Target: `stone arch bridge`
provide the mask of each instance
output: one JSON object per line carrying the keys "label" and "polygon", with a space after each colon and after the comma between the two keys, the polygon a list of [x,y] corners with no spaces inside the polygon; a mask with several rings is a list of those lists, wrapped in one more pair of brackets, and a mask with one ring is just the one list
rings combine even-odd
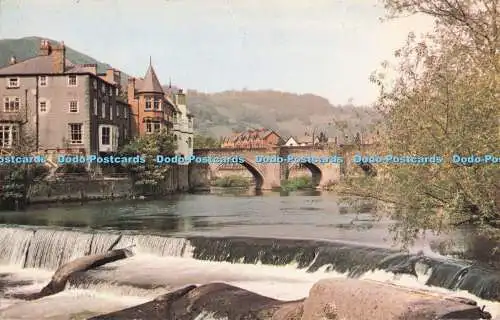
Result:
{"label": "stone arch bridge", "polygon": [[[194,156],[202,158],[241,157],[244,162],[233,166],[243,166],[253,176],[257,190],[269,190],[281,187],[281,182],[289,179],[290,173],[296,169],[301,168],[310,171],[314,187],[322,188],[330,184],[338,182],[345,173],[354,154],[359,152],[359,147],[351,146],[345,146],[334,148],[315,146],[309,146],[291,147],[283,146],[268,148],[256,148],[250,149],[238,148],[194,149]],[[210,162],[205,164],[195,163],[190,164],[190,185],[196,188],[208,187],[211,180],[220,176],[220,172],[227,164]],[[308,162],[308,157],[314,159],[314,162]],[[285,161],[279,162],[280,157]],[[262,162],[263,158],[268,161]],[[236,174],[242,171],[235,171]]]}

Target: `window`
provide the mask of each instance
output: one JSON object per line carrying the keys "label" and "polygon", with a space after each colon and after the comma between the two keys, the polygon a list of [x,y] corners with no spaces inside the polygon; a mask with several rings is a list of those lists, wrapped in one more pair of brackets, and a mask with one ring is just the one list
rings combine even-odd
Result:
{"label": "window", "polygon": [[69,112],[72,113],[77,113],[79,111],[78,108],[78,101],[74,100],[73,100],[69,102]]}
{"label": "window", "polygon": [[150,120],[146,122],[146,133],[152,133],[161,131],[161,123],[158,121],[150,121]]}
{"label": "window", "polygon": [[13,125],[12,124],[8,125],[0,125],[0,147],[7,148],[14,146],[18,141],[19,137],[19,129],[17,125]]}
{"label": "window", "polygon": [[116,107],[116,117],[119,118],[120,116],[120,107],[118,104]]}
{"label": "window", "polygon": [[187,140],[188,146],[190,149],[192,146],[192,139],[190,136]]}
{"label": "window", "polygon": [[39,112],[43,113],[47,112],[47,101],[43,100],[40,100],[39,105]]}
{"label": "window", "polygon": [[154,103],[154,110],[160,110],[160,105],[161,107],[160,100],[156,100],[155,98]]}
{"label": "window", "polygon": [[114,110],[113,105],[110,105],[109,112],[110,116],[110,120],[113,120],[113,108]]}
{"label": "window", "polygon": [[113,92],[114,92],[113,88],[109,88],[108,93],[110,97],[113,96]]}
{"label": "window", "polygon": [[77,76],[75,75],[69,75],[68,78],[68,86],[77,86]]}
{"label": "window", "polygon": [[172,120],[174,124],[177,124],[178,121],[177,114],[175,111],[172,116]]}
{"label": "window", "polygon": [[69,140],[70,144],[82,144],[83,142],[83,124],[77,123],[71,123],[73,124],[69,124]]}
{"label": "window", "polygon": [[119,96],[120,92],[119,88],[116,88],[116,90],[115,95],[118,96]]}
{"label": "window", "polygon": [[153,99],[149,98],[146,98],[145,106],[145,110],[151,110],[152,108],[152,102],[151,100]]}
{"label": "window", "polygon": [[128,119],[128,110],[126,106],[124,106],[123,115],[124,113],[124,118],[127,119]]}
{"label": "window", "polygon": [[48,83],[48,79],[47,76],[40,76],[39,79],[39,86],[42,87],[46,87]]}
{"label": "window", "polygon": [[111,143],[111,129],[108,125],[108,127],[101,127],[101,144],[104,145],[110,145]]}
{"label": "window", "polygon": [[106,91],[106,88],[105,83],[102,83],[102,85],[101,89],[102,93],[104,93],[105,95]]}
{"label": "window", "polygon": [[102,106],[102,118],[105,118],[106,114],[106,105],[103,101]]}
{"label": "window", "polygon": [[93,103],[94,115],[96,115],[97,117],[98,113],[98,102],[96,98],[95,97]]}
{"label": "window", "polygon": [[5,97],[4,100],[4,112],[19,112],[20,110],[20,98],[18,97]]}
{"label": "window", "polygon": [[190,130],[193,126],[193,119],[190,117],[188,120],[188,128],[190,128]]}
{"label": "window", "polygon": [[20,84],[20,82],[19,78],[15,77],[17,78],[8,78],[7,81],[7,87],[10,88],[19,88]]}
{"label": "window", "polygon": [[175,141],[176,140],[178,139],[176,134],[175,133],[173,137]]}
{"label": "window", "polygon": [[93,87],[96,91],[97,87],[97,80],[93,79]]}

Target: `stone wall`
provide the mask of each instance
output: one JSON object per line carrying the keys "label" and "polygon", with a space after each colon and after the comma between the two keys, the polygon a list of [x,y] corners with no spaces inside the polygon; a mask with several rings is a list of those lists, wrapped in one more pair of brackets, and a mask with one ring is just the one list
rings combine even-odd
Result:
{"label": "stone wall", "polygon": [[[91,179],[69,174],[63,179],[50,180],[41,182],[34,186],[30,191],[29,197],[31,203],[44,202],[71,200],[92,200],[107,199],[125,197],[132,195],[132,181],[127,178],[101,178]],[[173,166],[165,182],[165,190],[170,193],[179,192],[185,192],[189,190],[189,170],[188,166]]]}

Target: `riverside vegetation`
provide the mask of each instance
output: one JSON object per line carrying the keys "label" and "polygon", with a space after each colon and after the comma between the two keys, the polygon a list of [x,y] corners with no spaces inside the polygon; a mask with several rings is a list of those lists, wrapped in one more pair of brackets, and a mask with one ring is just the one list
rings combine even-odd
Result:
{"label": "riverside vegetation", "polygon": [[[451,154],[474,155],[495,154],[500,148],[500,86],[500,17],[498,0],[455,1],[441,0],[384,0],[388,19],[417,14],[429,15],[435,19],[435,28],[431,33],[419,38],[413,34],[409,35],[405,46],[394,53],[399,63],[394,65],[384,62],[381,69],[373,74],[371,79],[381,89],[377,107],[383,118],[380,127],[381,137],[380,154],[441,154],[448,158]],[[489,259],[500,260],[497,253],[500,236],[500,171],[498,165],[461,165],[446,163],[438,166],[412,166],[404,165],[376,166],[379,173],[376,178],[366,177],[348,179],[336,190],[343,194],[372,198],[384,202],[397,222],[393,229],[395,239],[406,245],[427,229],[438,233],[472,226],[475,234],[491,240]],[[391,71],[396,73],[395,79],[388,76]]]}

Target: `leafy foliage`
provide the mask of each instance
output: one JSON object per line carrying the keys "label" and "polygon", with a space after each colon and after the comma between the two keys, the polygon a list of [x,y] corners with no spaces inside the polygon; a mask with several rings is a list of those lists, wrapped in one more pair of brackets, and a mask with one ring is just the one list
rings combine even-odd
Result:
{"label": "leafy foliage", "polygon": [[196,135],[194,137],[194,149],[211,148],[220,148],[220,141],[210,136]]}
{"label": "leafy foliage", "polygon": [[130,174],[133,181],[135,192],[141,194],[162,194],[166,191],[164,183],[173,167],[167,164],[156,164],[156,155],[173,156],[177,147],[176,142],[173,136],[165,131],[160,132],[143,136],[134,140],[124,147],[121,153],[126,156],[139,156],[146,161],[142,163],[127,164],[126,167]]}
{"label": "leafy foliage", "polygon": [[[391,67],[386,61],[382,66],[383,70],[373,74],[372,79],[380,88],[378,107],[384,118],[384,140],[380,152],[404,155],[444,155],[444,165],[396,165],[376,166],[380,174],[374,179],[362,177],[347,181],[341,192],[374,198],[385,201],[398,222],[393,229],[395,238],[405,244],[411,243],[421,230],[446,231],[462,225],[475,225],[480,232],[498,237],[500,233],[500,171],[497,164],[467,165],[452,164],[450,160],[453,154],[459,154],[464,156],[494,154],[500,149],[500,89],[499,85],[500,67],[500,16],[498,12],[499,4],[498,0],[459,0],[455,1],[439,0],[384,0],[389,18],[416,13],[428,14],[436,19],[436,27],[433,33],[419,39],[411,33],[404,47],[396,52],[399,64]],[[391,72],[397,75],[392,84],[389,76]]]}
{"label": "leafy foliage", "polygon": [[300,177],[292,178],[285,181],[282,181],[281,185],[281,189],[284,191],[293,191],[313,188],[312,178],[308,176],[302,176]]}
{"label": "leafy foliage", "polygon": [[[0,179],[2,183],[0,195],[0,207],[3,209],[16,210],[24,208],[27,204],[30,190],[39,180],[47,176],[50,170],[42,164],[28,163],[22,163],[20,164],[10,164],[1,168],[3,169],[0,173]],[[20,137],[19,143],[10,150],[9,155],[12,156],[20,156],[24,157],[33,154],[34,146],[35,144],[32,137],[27,134],[25,134]]]}
{"label": "leafy foliage", "polygon": [[251,182],[247,178],[236,175],[232,175],[230,176],[226,176],[218,178],[217,179],[213,181],[213,185],[218,187],[225,188],[247,188],[250,186]]}

